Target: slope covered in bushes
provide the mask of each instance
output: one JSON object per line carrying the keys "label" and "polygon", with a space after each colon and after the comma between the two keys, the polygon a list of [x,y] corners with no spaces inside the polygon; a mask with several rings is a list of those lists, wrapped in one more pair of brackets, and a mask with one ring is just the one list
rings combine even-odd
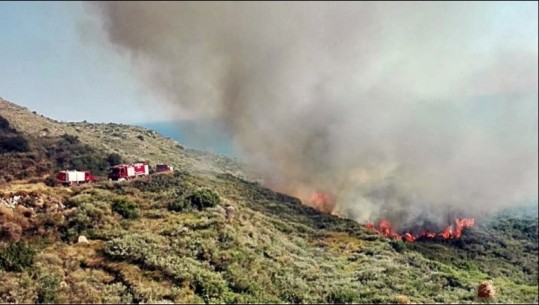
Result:
{"label": "slope covered in bushes", "polygon": [[[419,241],[412,244],[385,238],[353,221],[321,213],[304,205],[296,198],[270,190],[248,178],[240,165],[233,160],[189,150],[152,132],[130,126],[100,124],[55,122],[0,100],[1,127],[5,136],[20,136],[27,142],[29,151],[0,152],[0,303],[16,302],[31,303],[144,303],[153,302],[198,303],[456,303],[498,302],[537,303],[537,222],[536,212],[514,213],[507,211],[489,219],[478,219],[475,227],[464,231],[461,239]],[[156,162],[169,162],[178,170],[171,174],[157,174],[123,183],[104,181],[88,185],[61,187],[47,182],[43,177],[62,167],[88,167],[100,175],[109,164],[138,158]],[[478,285],[488,279],[496,289],[496,295],[490,301],[475,297]],[[136,152],[127,149],[131,140],[142,145]],[[39,124],[30,124],[30,118]]]}
{"label": "slope covered in bushes", "polygon": [[[157,175],[127,183],[103,182],[92,186],[72,187],[72,193],[65,194],[65,213],[55,221],[50,220],[33,221],[34,230],[25,231],[18,242],[31,246],[34,257],[30,265],[24,264],[17,270],[2,268],[0,280],[7,283],[0,292],[0,301],[36,302],[41,297],[68,302],[154,302],[167,300],[177,302],[275,302],[279,303],[406,302],[477,302],[475,289],[481,281],[491,279],[498,290],[496,300],[500,302],[537,302],[537,234],[517,236],[504,235],[507,227],[500,224],[519,221],[500,217],[487,227],[466,230],[461,240],[401,244],[381,237],[354,222],[323,214],[302,205],[295,199],[229,175],[207,176],[185,172],[177,172],[173,175]],[[78,235],[84,235],[90,240],[89,244],[76,244]],[[536,220],[523,223],[532,232],[538,226]],[[182,208],[177,210],[169,207],[174,202],[182,202]],[[2,247],[4,256],[12,250]],[[510,246],[494,245],[503,241]],[[19,284],[24,278],[27,283],[24,287]],[[521,253],[517,258],[509,253]]]}

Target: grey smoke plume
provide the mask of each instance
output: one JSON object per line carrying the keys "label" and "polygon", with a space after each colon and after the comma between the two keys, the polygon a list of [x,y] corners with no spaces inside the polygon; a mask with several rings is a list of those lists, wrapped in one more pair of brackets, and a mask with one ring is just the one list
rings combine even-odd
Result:
{"label": "grey smoke plume", "polygon": [[220,118],[224,121],[240,154],[261,174],[272,188],[298,196],[308,205],[312,192],[319,190],[333,196],[336,206],[332,212],[363,222],[385,216],[400,226],[425,214],[432,220],[446,222],[447,212],[463,210],[472,217],[525,200],[537,200],[538,166],[538,94],[537,3],[487,3],[301,2],[99,2],[89,4],[92,11],[98,14],[111,45],[131,58],[142,84],[153,91],[158,99],[176,111],[171,116]]}

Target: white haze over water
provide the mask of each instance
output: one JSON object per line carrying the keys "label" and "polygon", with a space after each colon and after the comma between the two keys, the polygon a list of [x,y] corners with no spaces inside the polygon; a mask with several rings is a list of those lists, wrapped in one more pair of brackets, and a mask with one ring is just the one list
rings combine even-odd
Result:
{"label": "white haze over water", "polygon": [[400,227],[422,218],[445,224],[448,213],[465,211],[464,216],[480,216],[524,201],[537,200],[538,168],[538,26],[537,3],[486,2],[124,2],[98,2],[89,4],[90,11],[96,14],[112,48],[130,57],[143,87],[151,90],[163,106],[172,109],[170,117],[212,117],[223,121],[236,149],[273,189],[299,196],[306,205],[316,189],[330,194],[337,202],[334,212],[364,222],[386,217]]}

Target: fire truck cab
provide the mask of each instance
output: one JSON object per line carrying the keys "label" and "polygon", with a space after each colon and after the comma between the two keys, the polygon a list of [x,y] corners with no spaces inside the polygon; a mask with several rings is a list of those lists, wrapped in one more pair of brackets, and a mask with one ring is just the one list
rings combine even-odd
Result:
{"label": "fire truck cab", "polygon": [[134,164],[122,164],[111,167],[109,171],[108,178],[115,181],[123,181],[141,176],[145,176],[149,175],[149,169],[148,164],[144,163],[136,163]]}
{"label": "fire truck cab", "polygon": [[167,164],[157,164],[156,167],[156,173],[161,173],[172,172],[174,167]]}

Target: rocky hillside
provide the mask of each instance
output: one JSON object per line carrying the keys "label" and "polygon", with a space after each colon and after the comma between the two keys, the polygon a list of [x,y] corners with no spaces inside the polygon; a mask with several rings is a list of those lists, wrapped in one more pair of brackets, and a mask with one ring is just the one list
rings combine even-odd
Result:
{"label": "rocky hillside", "polygon": [[[161,136],[157,132],[140,127],[109,123],[110,124],[95,124],[84,122],[61,122],[50,119],[0,98],[0,116],[6,119],[12,129],[27,139],[31,146],[30,154],[39,156],[30,158],[31,160],[39,159],[37,163],[43,163],[50,161],[58,166],[48,166],[52,169],[70,167],[50,159],[58,156],[56,151],[73,144],[82,144],[74,150],[92,153],[100,157],[110,154],[119,154],[128,162],[134,162],[140,160],[148,161],[150,164],[167,163],[186,170],[200,172],[229,173],[242,176],[242,166],[239,161],[206,152],[196,151],[185,147],[177,141]],[[16,168],[11,174],[23,178],[21,170],[28,170],[28,163]],[[73,156],[73,147],[69,149],[62,158],[69,158]],[[2,129],[0,124],[0,133],[5,132],[6,128]],[[93,166],[98,172],[103,169]],[[38,170],[39,175],[46,172]],[[43,151],[46,155],[39,155]],[[91,162],[86,162],[92,167]]]}
{"label": "rocky hillside", "polygon": [[[432,240],[409,243],[387,239],[353,221],[324,214],[302,205],[298,199],[272,191],[246,177],[244,166],[234,160],[188,149],[147,129],[115,124],[64,123],[54,121],[2,100],[0,104],[0,276],[0,303],[57,303],[252,303],[476,303],[481,302],[538,303],[538,221],[536,216],[525,216],[505,212],[493,218],[480,220],[476,227],[465,230],[460,240]],[[56,186],[46,177],[59,168],[71,166],[88,166],[103,174],[112,158],[109,154],[116,154],[125,161],[147,160],[152,163],[167,162],[179,169],[172,174],[158,174],[121,184],[104,180],[91,184],[68,187]],[[525,215],[537,215],[533,205]]]}

